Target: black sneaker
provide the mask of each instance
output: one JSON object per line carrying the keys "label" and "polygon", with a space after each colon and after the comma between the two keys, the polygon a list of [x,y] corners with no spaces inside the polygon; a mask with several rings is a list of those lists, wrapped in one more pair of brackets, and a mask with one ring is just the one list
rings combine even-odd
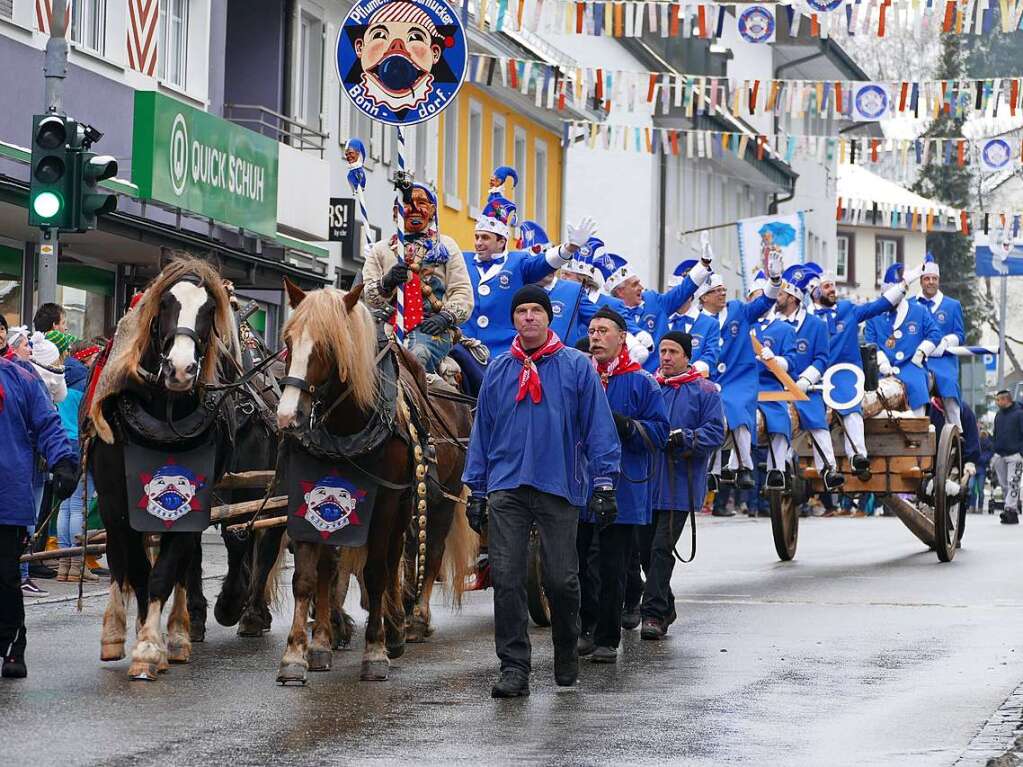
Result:
{"label": "black sneaker", "polygon": [[786,487],[786,478],[783,471],[776,469],[772,469],[767,472],[765,487],[768,490],[777,490],[784,491]]}
{"label": "black sneaker", "polygon": [[1001,513],[1000,518],[1002,524],[1012,525],[1019,524],[1019,519],[1016,511],[1006,510]]}
{"label": "black sneaker", "polygon": [[712,515],[716,517],[732,517],[736,515],[734,508],[729,507],[725,507],[719,508],[715,507],[712,512]]}
{"label": "black sneaker", "polygon": [[639,609],[639,604],[632,607],[626,606],[622,612],[621,623],[622,628],[628,630],[636,629],[641,624],[641,615]]}
{"label": "black sneaker", "polygon": [[643,622],[641,630],[641,638],[645,640],[658,640],[663,638],[666,633],[660,621],[654,618],[645,618]]}
{"label": "black sneaker", "polygon": [[741,468],[736,475],[736,485],[739,490],[752,490],[755,486],[755,479],[752,470],[747,468]]}
{"label": "black sneaker", "polygon": [[4,678],[16,679],[25,678],[27,675],[27,667],[22,653],[9,655],[3,658],[2,670],[0,668],[0,675]]}
{"label": "black sneaker", "polygon": [[612,664],[617,662],[618,654],[615,648],[603,646],[598,646],[591,655],[590,661],[594,663]]}
{"label": "black sneaker", "polygon": [[23,581],[21,585],[21,589],[24,596],[35,597],[41,597],[49,595],[47,591],[39,587],[29,578]]}
{"label": "black sneaker", "polygon": [[832,469],[824,469],[822,477],[824,486],[827,491],[834,491],[841,487],[845,482],[845,477],[840,473]]}
{"label": "black sneaker", "polygon": [[851,460],[851,464],[853,471],[860,475],[865,473],[869,475],[870,469],[870,462],[867,456],[859,454],[855,454]]}
{"label": "black sneaker", "polygon": [[592,653],[596,646],[591,632],[584,632],[580,634],[577,645],[578,656],[586,656]]}
{"label": "black sneaker", "polygon": [[492,698],[505,698],[528,697],[530,693],[528,681],[528,675],[521,671],[512,669],[506,669],[501,672],[501,676],[499,680],[492,688]]}

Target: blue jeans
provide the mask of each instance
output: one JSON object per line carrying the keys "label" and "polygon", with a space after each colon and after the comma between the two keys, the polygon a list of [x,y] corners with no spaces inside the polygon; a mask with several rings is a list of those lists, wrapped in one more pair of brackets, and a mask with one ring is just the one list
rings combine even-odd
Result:
{"label": "blue jeans", "polygon": [[467,395],[478,396],[486,370],[486,366],[482,365],[463,345],[459,344],[450,349],[450,356],[460,366],[463,377],[463,390]]}
{"label": "blue jeans", "polygon": [[[38,518],[38,514],[41,506],[43,495],[43,484],[36,484],[33,488],[33,514],[34,518]],[[20,570],[22,581],[28,579],[29,575],[29,562],[20,563]],[[26,534],[30,537],[35,533],[35,522],[33,524],[26,526]]]}
{"label": "blue jeans", "polygon": [[432,336],[413,330],[407,334],[405,343],[407,348],[413,353],[428,373],[436,373],[438,364],[448,353],[452,347],[452,330],[444,331],[440,336]]}
{"label": "blue jeans", "polygon": [[[82,534],[83,522],[87,507],[83,497],[86,481],[84,474],[72,495],[60,504],[57,519],[57,535],[59,548],[68,548],[74,546],[74,536]],[[90,497],[95,493],[91,476],[88,476],[88,485]]]}

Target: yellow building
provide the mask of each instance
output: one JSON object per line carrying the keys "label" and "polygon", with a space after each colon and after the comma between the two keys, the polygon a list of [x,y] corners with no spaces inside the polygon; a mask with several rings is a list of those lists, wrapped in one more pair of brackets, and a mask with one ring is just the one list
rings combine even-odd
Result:
{"label": "yellow building", "polygon": [[441,230],[454,238],[465,251],[472,251],[475,222],[488,192],[488,183],[494,169],[501,165],[510,165],[518,172],[519,184],[512,193],[510,180],[503,191],[517,204],[519,221],[532,220],[541,225],[553,241],[559,241],[561,232],[563,159],[560,137],[549,124],[545,125],[533,117],[524,105],[507,103],[494,97],[498,89],[484,89],[466,83],[455,102],[445,110],[440,118],[438,176],[439,214]]}

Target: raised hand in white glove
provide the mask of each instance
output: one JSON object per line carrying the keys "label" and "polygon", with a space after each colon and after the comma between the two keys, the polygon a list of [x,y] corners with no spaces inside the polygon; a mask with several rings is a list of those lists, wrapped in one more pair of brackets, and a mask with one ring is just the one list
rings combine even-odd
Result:
{"label": "raised hand in white glove", "polygon": [[646,331],[640,331],[636,335],[636,340],[642,344],[647,350],[652,352],[655,345],[652,336]]}
{"label": "raised hand in white glove", "polygon": [[567,245],[569,250],[574,252],[583,246],[590,238],[596,234],[597,229],[597,225],[593,218],[586,216],[576,225],[569,224],[567,227],[568,240]]}
{"label": "raised hand in white glove", "polygon": [[700,237],[701,251],[701,259],[708,267],[712,264],[714,257],[713,250],[710,243],[709,235],[706,231],[701,233]]}
{"label": "raised hand in white glove", "polygon": [[923,350],[919,349],[914,353],[911,362],[912,364],[918,367],[923,367],[926,357],[926,355]]}
{"label": "raised hand in white glove", "polygon": [[920,278],[922,271],[922,266],[912,269],[904,270],[903,278],[907,285],[911,284]]}
{"label": "raised hand in white glove", "polygon": [[767,273],[768,277],[773,280],[780,278],[784,270],[784,265],[782,257],[780,253],[773,253],[768,256]]}

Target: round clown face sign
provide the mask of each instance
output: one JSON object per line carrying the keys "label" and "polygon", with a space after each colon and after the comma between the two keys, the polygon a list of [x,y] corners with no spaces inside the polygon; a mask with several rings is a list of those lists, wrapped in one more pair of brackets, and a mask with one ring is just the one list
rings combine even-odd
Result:
{"label": "round clown face sign", "polygon": [[360,0],[350,11],[339,32],[336,49],[336,64],[342,89],[357,108],[374,120],[398,126],[417,124],[436,116],[453,101],[465,77],[467,65],[467,47],[465,34],[456,12],[443,0]]}
{"label": "round clown face sign", "polygon": [[738,29],[741,36],[748,42],[755,43],[768,42],[773,39],[775,28],[775,19],[770,10],[763,6],[754,5],[746,8],[740,12],[738,20]]}
{"label": "round clown face sign", "polygon": [[346,526],[362,524],[355,510],[359,503],[367,494],[342,477],[336,476],[326,476],[313,483],[303,483],[304,503],[297,512],[297,516],[303,516],[324,538]]}
{"label": "round clown face sign", "polygon": [[185,467],[173,464],[167,464],[159,468],[149,477],[142,476],[145,496],[140,503],[148,513],[167,523],[171,523],[200,507],[196,495],[198,490],[202,485],[202,479]]}

